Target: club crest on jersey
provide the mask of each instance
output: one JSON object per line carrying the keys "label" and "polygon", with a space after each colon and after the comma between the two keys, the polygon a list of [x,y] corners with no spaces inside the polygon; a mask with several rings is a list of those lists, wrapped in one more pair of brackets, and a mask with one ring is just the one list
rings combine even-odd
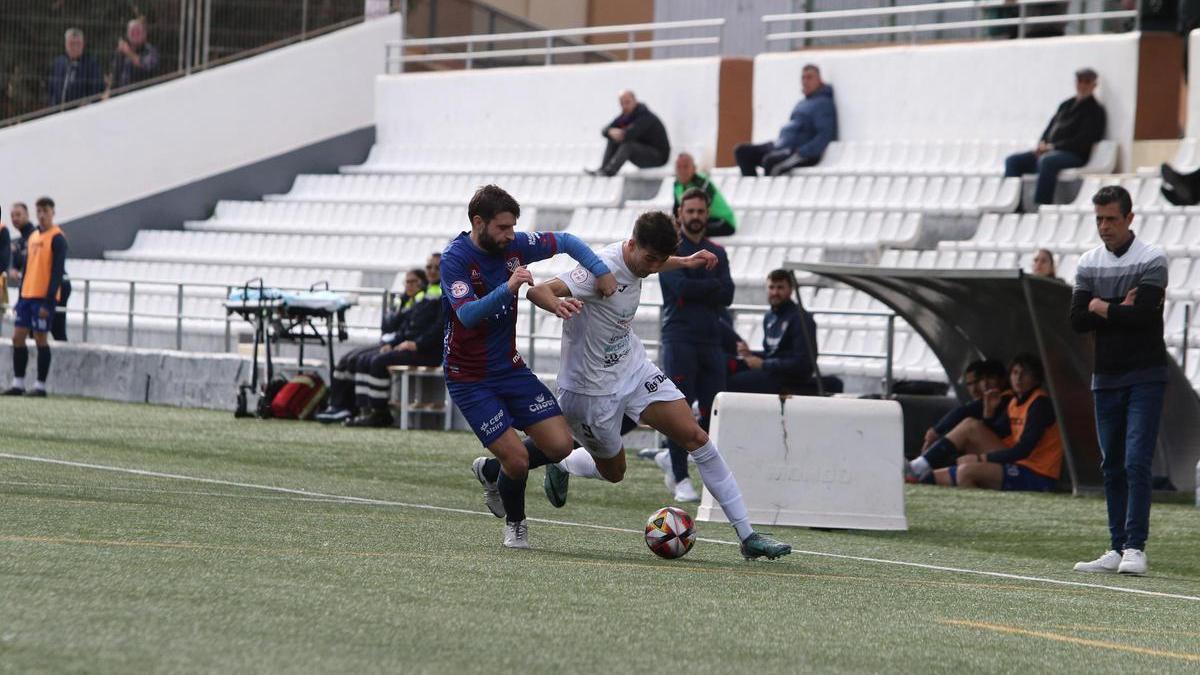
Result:
{"label": "club crest on jersey", "polygon": [[470,292],[470,288],[466,282],[460,280],[453,282],[450,288],[450,293],[453,298],[460,299],[466,296]]}
{"label": "club crest on jersey", "polygon": [[581,266],[577,266],[571,273],[571,279],[577,283],[582,284],[586,282],[590,275],[589,271]]}
{"label": "club crest on jersey", "polygon": [[513,272],[521,265],[519,258],[513,258],[506,259],[506,266],[509,272]]}

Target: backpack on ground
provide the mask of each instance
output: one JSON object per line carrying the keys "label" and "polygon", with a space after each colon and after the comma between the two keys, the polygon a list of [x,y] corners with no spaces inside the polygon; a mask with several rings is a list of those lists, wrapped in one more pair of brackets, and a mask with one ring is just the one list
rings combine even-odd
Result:
{"label": "backpack on ground", "polygon": [[270,407],[273,417],[283,419],[311,419],[327,395],[327,388],[322,378],[314,372],[302,372],[289,380],[271,400]]}

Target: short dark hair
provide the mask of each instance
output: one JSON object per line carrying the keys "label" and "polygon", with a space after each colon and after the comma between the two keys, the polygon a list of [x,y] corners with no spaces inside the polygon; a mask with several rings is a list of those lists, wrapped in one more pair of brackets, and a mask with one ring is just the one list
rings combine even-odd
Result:
{"label": "short dark hair", "polygon": [[424,269],[420,268],[412,268],[406,273],[412,274],[418,278],[422,286],[423,287],[427,287],[429,283],[428,277]]}
{"label": "short dark hair", "polygon": [[985,359],[975,361],[968,365],[963,374],[973,374],[978,378],[994,378],[1002,380],[1007,377],[1007,370],[1001,361],[994,359]]}
{"label": "short dark hair", "polygon": [[820,77],[820,70],[818,66],[809,62],[802,67],[802,71],[810,70],[814,72]]}
{"label": "short dark hair", "polygon": [[1100,188],[1092,198],[1092,203],[1097,206],[1103,206],[1114,203],[1118,204],[1119,211],[1122,216],[1128,216],[1132,211],[1132,197],[1126,189],[1118,185],[1111,185]]}
{"label": "short dark hair", "polygon": [[505,212],[510,212],[516,218],[520,218],[520,207],[516,199],[500,187],[493,184],[489,184],[478,188],[469,202],[468,211],[469,220],[473,222],[474,216],[479,216],[485,223],[489,222],[499,214]]}
{"label": "short dark hair", "polygon": [[703,199],[706,205],[706,206],[711,204],[711,199],[707,192],[703,189],[698,187],[692,187],[685,191],[681,196],[679,201],[680,207],[685,202],[692,199]]}
{"label": "short dark hair", "polygon": [[12,204],[11,208],[15,208],[19,207],[28,213],[28,208],[25,202],[17,201]]}
{"label": "short dark hair", "polygon": [[47,207],[52,209],[55,208],[55,202],[48,196],[42,196],[34,203],[37,208]]}
{"label": "short dark hair", "polygon": [[795,288],[795,281],[792,274],[787,270],[780,268],[771,271],[767,276],[768,282],[786,282],[791,288]]}
{"label": "short dark hair", "polygon": [[633,233],[633,238],[638,247],[648,250],[657,255],[668,256],[673,255],[678,247],[679,236],[672,219],[669,215],[661,211],[649,211],[640,215],[635,222]]}
{"label": "short dark hair", "polygon": [[1044,368],[1041,360],[1036,355],[1026,352],[1015,355],[1009,365],[1009,371],[1016,366],[1021,366],[1024,370],[1032,373],[1039,383],[1044,382]]}

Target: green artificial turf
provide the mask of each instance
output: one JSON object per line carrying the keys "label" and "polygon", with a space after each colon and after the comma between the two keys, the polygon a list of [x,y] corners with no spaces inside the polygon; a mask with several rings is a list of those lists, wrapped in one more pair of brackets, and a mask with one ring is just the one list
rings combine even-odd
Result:
{"label": "green artificial turf", "polygon": [[[1069,571],[1074,561],[1099,555],[1107,539],[1101,499],[956,491],[923,486],[907,489],[910,531],[903,533],[831,532],[774,528],[798,552],[776,562],[744,562],[734,546],[702,541],[681,561],[660,561],[647,550],[639,533],[648,514],[669,501],[654,463],[634,459],[622,485],[574,479],[567,508],[553,510],[541,495],[541,470],[531,474],[529,516],[618,529],[532,522],[533,552],[502,549],[500,521],[485,513],[469,461],[482,452],[473,437],[456,433],[351,430],[294,422],[239,420],[222,413],[55,398],[0,400],[0,452],[243,483],[243,487],[0,457],[0,672],[342,672],[437,673],[816,672],[1200,672],[1200,601],[812,555],[817,552],[1073,581],[1200,597],[1200,512],[1187,504],[1155,504],[1149,550],[1152,577],[1083,576]],[[727,524],[699,523],[701,537],[735,541]],[[342,496],[406,504],[353,503]],[[250,484],[304,491],[310,495],[266,490]]]}

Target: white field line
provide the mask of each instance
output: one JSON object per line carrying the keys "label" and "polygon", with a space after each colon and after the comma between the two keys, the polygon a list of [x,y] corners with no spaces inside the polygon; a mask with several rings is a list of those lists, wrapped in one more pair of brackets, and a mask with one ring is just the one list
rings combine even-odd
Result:
{"label": "white field line", "polygon": [[[337,501],[348,503],[406,508],[478,516],[494,517],[491,512],[332,494],[292,488],[200,477],[105,465],[7,453],[0,453],[0,459],[26,461],[150,477],[261,490],[321,500]],[[1081,588],[1089,588],[1113,592],[1200,602],[1200,596],[1194,596],[1099,584],[937,565],[796,549],[796,554],[946,572]],[[642,534],[641,530],[558,520],[530,518],[532,522],[612,532]],[[736,546],[737,542],[706,538],[697,540],[713,544]]]}

